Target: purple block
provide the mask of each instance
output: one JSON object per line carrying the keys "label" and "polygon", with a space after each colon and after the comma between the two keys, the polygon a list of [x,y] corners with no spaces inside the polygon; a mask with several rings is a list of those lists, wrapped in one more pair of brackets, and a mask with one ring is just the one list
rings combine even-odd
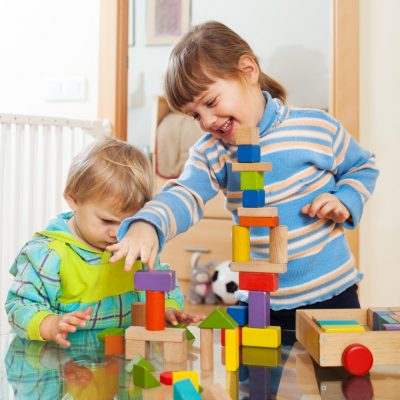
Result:
{"label": "purple block", "polygon": [[271,399],[271,368],[265,367],[253,366],[249,366],[249,398],[252,400],[262,400]]}
{"label": "purple block", "polygon": [[382,324],[382,330],[393,331],[395,330],[398,331],[400,330],[400,324]]}
{"label": "purple block", "polygon": [[249,291],[248,306],[248,326],[255,328],[264,328],[270,326],[270,296],[268,292]]}
{"label": "purple block", "polygon": [[164,292],[173,290],[175,288],[176,280],[175,271],[171,270],[137,270],[134,276],[134,284],[135,290],[142,290],[157,291]]}

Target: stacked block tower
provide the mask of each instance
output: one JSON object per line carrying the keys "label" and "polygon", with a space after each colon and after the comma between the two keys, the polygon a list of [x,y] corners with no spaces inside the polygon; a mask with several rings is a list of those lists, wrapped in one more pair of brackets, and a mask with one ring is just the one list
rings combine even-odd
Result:
{"label": "stacked block tower", "polygon": [[[232,257],[231,270],[239,272],[239,289],[249,290],[248,311],[248,324],[242,328],[242,346],[266,347],[277,348],[281,342],[281,336],[280,327],[270,326],[270,293],[278,289],[278,274],[287,272],[287,227],[279,225],[278,208],[267,207],[265,203],[264,173],[272,170],[272,164],[267,162],[261,162],[260,136],[258,128],[244,128],[236,130],[236,140],[238,147],[238,162],[232,164],[232,171],[240,172],[240,188],[243,192],[242,201],[243,206],[238,209],[239,224],[232,227],[233,252]],[[260,259],[252,260],[250,256],[250,227],[269,227],[269,259]]]}

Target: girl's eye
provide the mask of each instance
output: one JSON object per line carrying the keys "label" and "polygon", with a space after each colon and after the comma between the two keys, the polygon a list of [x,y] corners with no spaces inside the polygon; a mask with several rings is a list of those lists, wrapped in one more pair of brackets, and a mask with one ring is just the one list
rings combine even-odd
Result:
{"label": "girl's eye", "polygon": [[216,98],[213,98],[213,99],[206,103],[207,108],[208,107],[212,107],[214,106],[216,102]]}
{"label": "girl's eye", "polygon": [[104,219],[101,221],[105,224],[112,224],[115,222],[113,221]]}

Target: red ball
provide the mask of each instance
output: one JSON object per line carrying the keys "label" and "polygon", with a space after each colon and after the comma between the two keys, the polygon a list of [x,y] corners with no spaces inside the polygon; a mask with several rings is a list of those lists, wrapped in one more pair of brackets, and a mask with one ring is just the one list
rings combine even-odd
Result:
{"label": "red ball", "polygon": [[369,372],[373,364],[373,356],[370,350],[366,346],[359,344],[351,344],[343,351],[342,360],[343,365],[347,371],[354,375],[360,376],[364,375]]}

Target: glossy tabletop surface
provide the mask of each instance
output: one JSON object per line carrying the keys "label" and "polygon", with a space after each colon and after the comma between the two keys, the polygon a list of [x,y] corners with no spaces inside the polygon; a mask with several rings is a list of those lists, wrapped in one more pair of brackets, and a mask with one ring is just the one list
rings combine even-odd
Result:
{"label": "glossy tabletop surface", "polygon": [[[0,335],[0,400],[23,399],[35,400],[76,399],[94,400],[123,399],[173,399],[172,387],[163,385],[158,388],[146,390],[134,387],[131,374],[125,371],[125,358],[118,356],[105,357],[103,344],[97,340],[96,331],[81,331],[69,336],[72,344],[70,348],[63,348],[53,343],[30,342],[11,335]],[[214,331],[214,367],[212,371],[200,371],[199,331],[198,327],[189,327],[196,339],[189,344],[188,360],[178,364],[167,364],[163,362],[161,344],[152,343],[149,359],[156,369],[157,374],[167,370],[198,370],[200,383],[204,388],[213,383],[220,383],[233,399],[333,399],[337,400],[344,399],[362,400],[371,399],[400,399],[400,366],[374,367],[366,377],[352,377],[342,368],[321,368],[313,362],[309,355],[294,339],[294,332],[283,332],[283,343],[276,355],[277,367],[254,366],[246,359],[237,372],[226,372],[223,362],[224,350],[220,343],[220,331]]]}

